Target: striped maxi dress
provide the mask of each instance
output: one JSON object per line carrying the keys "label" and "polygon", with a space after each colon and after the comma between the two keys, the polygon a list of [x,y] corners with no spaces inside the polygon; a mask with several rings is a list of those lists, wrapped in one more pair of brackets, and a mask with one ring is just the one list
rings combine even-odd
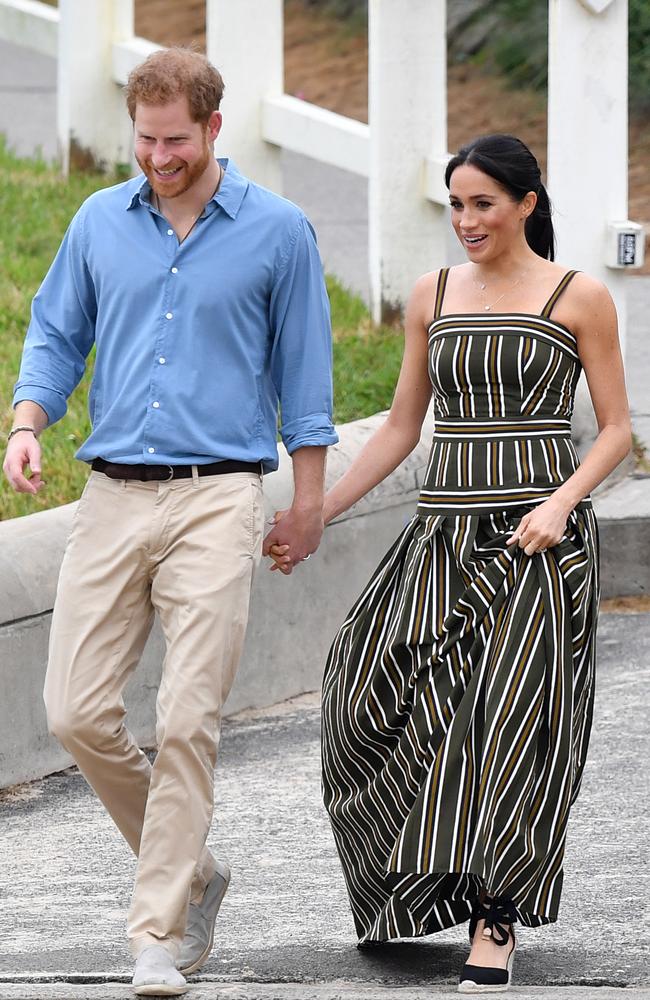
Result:
{"label": "striped maxi dress", "polygon": [[569,430],[580,366],[575,336],[550,314],[575,272],[567,272],[541,314],[440,314],[448,271],[439,275],[434,318],[429,329],[429,371],[434,393],[435,432],[416,514],[390,548],[341,627],[330,652],[323,685],[323,791],[345,877],[358,936],[364,942],[429,934],[466,920],[480,891],[512,898],[521,923],[535,927],[557,919],[563,876],[563,858],[569,810],[579,791],[592,719],[598,592],[598,537],[590,499],[584,499],[570,515],[564,536],[556,546],[530,557],[505,541],[524,513],[543,501],[576,470],[578,461]]}

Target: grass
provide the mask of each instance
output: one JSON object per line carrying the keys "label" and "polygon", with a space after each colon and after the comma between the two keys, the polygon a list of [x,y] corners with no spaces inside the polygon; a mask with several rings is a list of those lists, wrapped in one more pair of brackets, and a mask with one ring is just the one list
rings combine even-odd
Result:
{"label": "grass", "polygon": [[[42,162],[19,159],[0,144],[0,169],[4,178],[0,191],[0,256],[4,264],[0,272],[0,431],[6,434],[12,423],[12,390],[18,374],[23,341],[29,318],[31,301],[57,249],[66,227],[80,204],[91,192],[123,178],[90,173],[75,173],[64,181],[56,170]],[[362,417],[389,407],[402,354],[402,335],[390,328],[373,329],[364,302],[344,290],[334,278],[328,277],[334,336],[335,419],[338,424]],[[67,416],[43,434],[45,489],[35,498],[13,493],[4,478],[0,479],[0,521],[74,501],[81,493],[88,471],[86,464],[76,461],[73,455],[91,430],[86,405],[92,359],[87,372],[69,401]]]}

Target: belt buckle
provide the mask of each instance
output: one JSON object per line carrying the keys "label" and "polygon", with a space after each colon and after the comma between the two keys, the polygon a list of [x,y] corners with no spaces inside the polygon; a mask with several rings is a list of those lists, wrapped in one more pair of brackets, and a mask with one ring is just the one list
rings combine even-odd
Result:
{"label": "belt buckle", "polygon": [[174,468],[170,465],[167,464],[167,468],[169,468],[170,472],[169,476],[165,479],[161,481],[166,482],[167,482],[171,481],[174,477]]}

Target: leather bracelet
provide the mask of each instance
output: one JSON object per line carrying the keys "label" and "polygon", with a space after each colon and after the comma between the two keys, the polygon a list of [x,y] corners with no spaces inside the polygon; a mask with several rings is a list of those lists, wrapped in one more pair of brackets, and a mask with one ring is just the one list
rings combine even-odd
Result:
{"label": "leather bracelet", "polygon": [[7,442],[9,442],[15,434],[24,431],[28,431],[34,434],[35,437],[38,437],[36,430],[34,427],[26,425],[21,425],[15,427],[11,429],[7,437]]}

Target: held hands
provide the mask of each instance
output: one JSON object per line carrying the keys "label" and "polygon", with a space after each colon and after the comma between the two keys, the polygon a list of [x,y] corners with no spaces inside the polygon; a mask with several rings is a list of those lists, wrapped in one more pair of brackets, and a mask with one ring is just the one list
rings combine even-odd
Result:
{"label": "held hands", "polygon": [[[271,571],[279,570],[285,575],[290,575],[295,566],[309,557],[318,546],[324,527],[322,512],[303,513],[290,509],[276,511],[273,520],[274,526],[264,541],[263,554],[273,560]],[[554,497],[523,516],[517,527],[506,540],[509,546],[517,544],[529,557],[538,552],[543,552],[559,543],[565,534],[569,510]]]}
{"label": "held hands", "polygon": [[[11,486],[16,492],[37,495],[46,484],[41,478],[41,448],[36,436],[30,431],[20,431],[13,436],[8,444],[3,467],[5,475]],[[28,479],[24,474],[27,465],[32,473]]]}
{"label": "held hands", "polygon": [[567,509],[552,498],[523,516],[518,526],[506,541],[509,546],[516,543],[526,554],[530,556],[538,552],[543,552],[559,543],[565,534],[568,515]]}
{"label": "held hands", "polygon": [[275,512],[273,520],[274,526],[265,538],[263,546],[263,555],[272,557],[271,571],[279,570],[285,575],[290,575],[294,567],[306,559],[318,548],[324,528],[323,518],[321,509],[301,510],[292,508]]}
{"label": "held hands", "polygon": [[[268,554],[274,563],[269,567],[271,571],[279,570],[286,575],[290,575],[292,568],[290,567],[291,557],[287,554],[290,547],[288,544],[281,545],[275,544],[270,547]],[[278,524],[279,520],[288,512],[286,510],[280,510],[275,513],[272,523]],[[304,557],[309,559],[309,556]]]}

